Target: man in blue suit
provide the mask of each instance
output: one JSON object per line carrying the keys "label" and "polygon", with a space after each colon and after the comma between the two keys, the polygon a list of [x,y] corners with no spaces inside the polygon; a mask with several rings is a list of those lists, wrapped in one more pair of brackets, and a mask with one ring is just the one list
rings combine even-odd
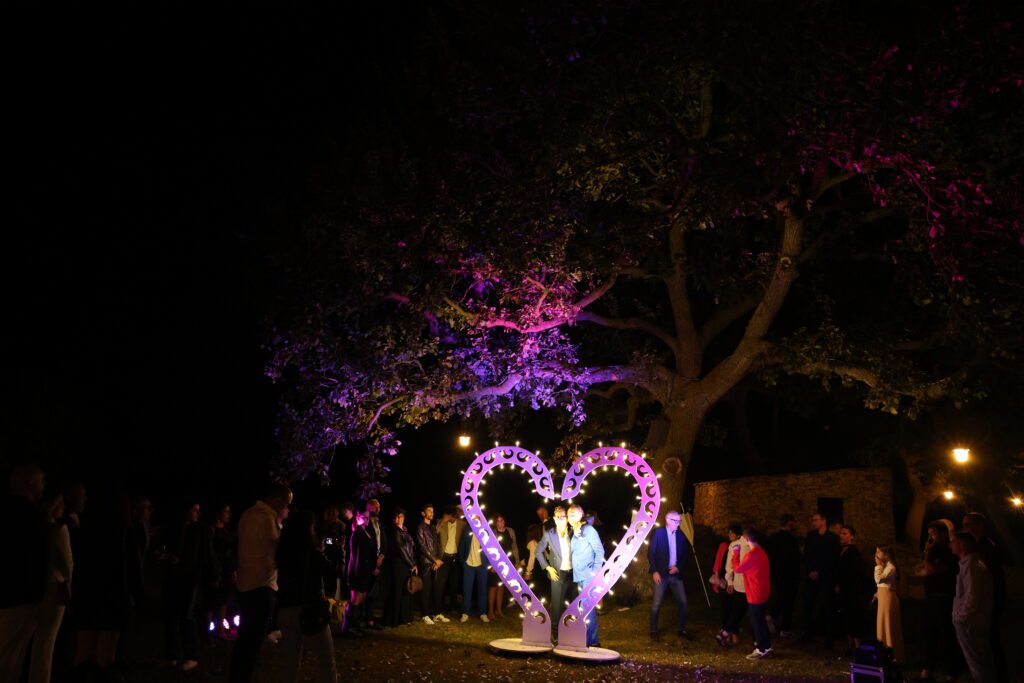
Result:
{"label": "man in blue suit", "polygon": [[[571,562],[574,580],[580,593],[604,563],[604,549],[600,537],[592,525],[585,523],[581,506],[573,505],[568,510],[568,522],[572,528],[571,551]],[[599,646],[597,616],[596,609],[585,616],[587,623],[587,647]]]}
{"label": "man in blue suit", "polygon": [[681,568],[685,565],[690,549],[689,541],[679,527],[681,516],[679,512],[673,510],[667,513],[665,520],[665,526],[655,529],[649,547],[648,558],[654,586],[653,599],[650,617],[650,638],[655,641],[659,640],[658,627],[659,612],[666,593],[670,590],[678,603],[678,632],[681,637],[690,639],[685,630],[687,609],[687,599],[682,579]]}
{"label": "man in blue suit", "polygon": [[554,527],[545,531],[535,551],[537,560],[550,580],[550,610],[552,634],[553,638],[557,638],[557,625],[564,611],[566,601],[570,600],[571,590],[574,586],[571,559],[571,537],[568,527],[567,515],[565,507],[557,507],[554,511]]}

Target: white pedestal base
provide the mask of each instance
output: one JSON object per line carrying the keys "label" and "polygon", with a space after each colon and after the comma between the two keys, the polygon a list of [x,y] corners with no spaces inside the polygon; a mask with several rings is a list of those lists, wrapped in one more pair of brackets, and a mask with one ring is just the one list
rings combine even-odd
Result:
{"label": "white pedestal base", "polygon": [[524,643],[521,638],[504,638],[492,641],[489,644],[492,649],[507,653],[518,654],[542,654],[551,651],[552,646],[537,645]]}
{"label": "white pedestal base", "polygon": [[585,651],[581,651],[566,649],[555,647],[552,652],[561,657],[580,661],[599,662],[607,662],[616,661],[620,658],[620,654],[614,650],[598,647],[590,647]]}

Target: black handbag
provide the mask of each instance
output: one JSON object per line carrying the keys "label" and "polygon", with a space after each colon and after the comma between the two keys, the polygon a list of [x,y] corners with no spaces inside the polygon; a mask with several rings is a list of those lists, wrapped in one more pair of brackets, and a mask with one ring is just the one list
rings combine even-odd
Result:
{"label": "black handbag", "polygon": [[[320,590],[320,595],[308,603],[304,598],[300,613],[300,628],[304,636],[313,636],[323,631],[330,624],[330,604]],[[307,554],[304,571],[303,582],[301,593],[305,599],[307,593],[306,589],[309,576],[309,555]]]}

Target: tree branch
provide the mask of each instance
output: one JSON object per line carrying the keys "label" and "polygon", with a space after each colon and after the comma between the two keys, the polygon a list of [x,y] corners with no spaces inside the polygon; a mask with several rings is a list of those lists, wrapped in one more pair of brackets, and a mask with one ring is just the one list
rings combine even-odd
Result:
{"label": "tree branch", "polygon": [[672,273],[666,278],[666,282],[676,330],[677,343],[674,349],[677,366],[685,377],[699,377],[701,370],[701,346],[694,322],[688,288],[686,264],[687,252],[684,227],[682,219],[676,219],[670,230],[670,252],[672,263]]}
{"label": "tree branch", "polygon": [[541,332],[570,323],[575,319],[579,312],[605,295],[612,289],[621,273],[617,270],[607,282],[596,288],[570,307],[572,312],[568,315],[525,326],[514,321],[501,318],[481,320],[479,315],[468,311],[457,302],[447,296],[443,297],[443,301],[454,309],[459,315],[467,320],[470,324],[484,328],[504,328],[523,334],[531,334]]}
{"label": "tree branch", "polygon": [[709,343],[733,323],[754,309],[759,302],[759,298],[753,296],[737,302],[731,306],[719,309],[715,314],[702,325],[699,335],[702,349],[706,348]]}
{"label": "tree branch", "polygon": [[743,336],[735,351],[717,365],[700,383],[701,393],[709,405],[713,405],[740,380],[746,375],[752,365],[763,352],[764,339],[772,322],[784,303],[790,288],[798,275],[797,263],[800,253],[804,229],[804,219],[795,215],[788,203],[780,203],[777,207],[783,217],[784,223],[776,265],[762,297],[748,322]]}
{"label": "tree branch", "polygon": [[677,348],[677,340],[670,334],[656,325],[644,319],[636,317],[626,318],[611,318],[599,314],[583,311],[576,316],[576,321],[588,322],[608,328],[635,330],[647,333],[659,339],[673,351]]}

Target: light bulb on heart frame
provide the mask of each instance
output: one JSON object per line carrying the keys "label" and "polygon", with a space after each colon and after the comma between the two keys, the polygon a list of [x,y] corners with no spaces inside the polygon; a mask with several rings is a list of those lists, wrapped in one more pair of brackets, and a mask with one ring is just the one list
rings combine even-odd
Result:
{"label": "light bulb on heart frame", "polygon": [[551,649],[550,637],[551,631],[550,617],[542,599],[537,598],[506,555],[484,513],[485,505],[481,502],[480,487],[490,471],[506,466],[522,469],[533,481],[535,491],[546,500],[556,498],[568,501],[584,491],[587,477],[595,471],[610,467],[623,469],[636,480],[634,486],[641,489],[641,501],[625,534],[615,545],[615,549],[563,614],[557,627],[559,645],[555,653],[582,659],[618,659],[618,653],[600,648],[588,648],[586,642],[586,620],[598,603],[605,596],[647,542],[646,538],[656,525],[661,501],[658,476],[642,457],[624,448],[600,447],[579,457],[565,472],[561,493],[555,492],[552,474],[535,454],[518,447],[497,446],[476,458],[465,471],[459,497],[471,530],[477,538],[483,553],[510,594],[523,610],[523,634],[521,639],[499,639],[490,644],[496,649],[519,652],[539,652]]}

